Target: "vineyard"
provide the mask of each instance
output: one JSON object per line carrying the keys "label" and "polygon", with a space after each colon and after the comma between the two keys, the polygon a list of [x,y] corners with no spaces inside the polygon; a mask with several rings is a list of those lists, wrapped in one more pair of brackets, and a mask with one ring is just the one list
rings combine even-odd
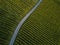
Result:
{"label": "vineyard", "polygon": [[14,31],[16,27],[20,21],[31,8],[36,4],[37,0],[36,1],[32,0],[0,0],[0,45],[8,45],[12,36]]}
{"label": "vineyard", "polygon": [[[25,22],[20,30],[16,39],[14,45],[60,45],[60,5],[59,4],[60,2],[57,0],[43,0],[43,1],[39,7],[32,13],[34,14],[31,14],[31,15]],[[58,1],[59,3],[57,3]]]}
{"label": "vineyard", "polygon": [[[39,6],[31,15],[24,23],[19,31],[15,41],[14,44],[15,45],[60,45],[60,0],[43,0],[41,4]],[[23,17],[32,9],[37,2],[39,0],[0,0],[0,45],[9,45],[9,43],[13,34],[13,33],[15,30],[18,24]]]}

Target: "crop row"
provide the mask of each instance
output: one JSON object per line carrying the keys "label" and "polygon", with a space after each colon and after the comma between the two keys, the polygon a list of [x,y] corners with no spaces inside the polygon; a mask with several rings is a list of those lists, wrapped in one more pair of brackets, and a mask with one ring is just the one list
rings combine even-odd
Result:
{"label": "crop row", "polygon": [[[33,6],[36,2],[34,2],[32,1],[31,3],[29,0],[25,0],[27,1],[25,2],[21,0],[17,1],[19,0],[0,0],[0,45],[8,45],[13,34],[13,33],[19,22],[25,15]],[[34,3],[32,5],[32,2]]]}
{"label": "crop row", "polygon": [[13,45],[60,45],[60,12],[59,14],[60,10],[60,6],[58,5],[57,4],[54,0],[44,0],[41,4],[33,13],[32,15],[31,13],[31,15],[25,22],[21,28],[15,41],[15,44]]}

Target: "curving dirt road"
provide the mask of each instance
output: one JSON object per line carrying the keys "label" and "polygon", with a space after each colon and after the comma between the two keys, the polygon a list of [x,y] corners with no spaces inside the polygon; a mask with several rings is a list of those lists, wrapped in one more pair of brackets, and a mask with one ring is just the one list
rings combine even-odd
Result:
{"label": "curving dirt road", "polygon": [[36,4],[26,15],[19,23],[11,39],[9,45],[13,45],[15,40],[17,36],[17,34],[20,29],[22,25],[29,16],[34,12],[37,7],[41,4],[42,0],[39,0]]}

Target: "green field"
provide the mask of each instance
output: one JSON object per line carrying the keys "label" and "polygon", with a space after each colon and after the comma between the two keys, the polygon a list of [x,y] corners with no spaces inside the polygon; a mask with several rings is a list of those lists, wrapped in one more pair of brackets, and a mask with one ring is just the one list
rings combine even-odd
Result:
{"label": "green field", "polygon": [[31,15],[25,22],[20,30],[16,39],[14,45],[60,45],[60,4],[59,0],[43,0],[43,1],[39,7],[32,13],[34,14],[31,14]]}
{"label": "green field", "polygon": [[36,1],[32,0],[0,0],[0,45],[8,45],[13,34],[13,33],[19,22],[26,14],[32,7],[36,4],[37,0]]}

